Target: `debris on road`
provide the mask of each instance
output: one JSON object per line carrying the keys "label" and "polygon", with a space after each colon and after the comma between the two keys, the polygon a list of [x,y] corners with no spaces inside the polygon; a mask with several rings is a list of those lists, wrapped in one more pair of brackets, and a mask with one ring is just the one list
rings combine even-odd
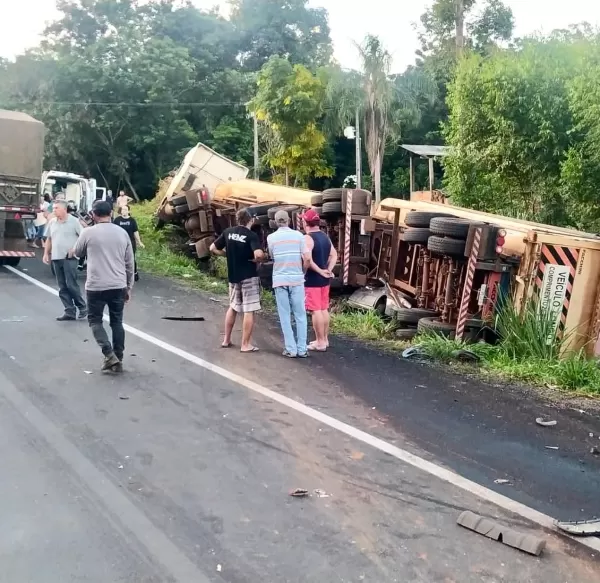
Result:
{"label": "debris on road", "polygon": [[493,481],[495,484],[504,485],[512,483],[507,479],[497,479]]}
{"label": "debris on road", "polygon": [[120,394],[119,397],[120,400],[129,400],[130,397],[128,395]]}
{"label": "debris on road", "polygon": [[405,349],[402,353],[402,357],[406,359],[416,358],[428,358],[427,354],[421,345],[416,345]]}
{"label": "debris on road", "polygon": [[205,321],[205,317],[195,317],[173,316],[164,316],[160,319],[172,321]]}
{"label": "debris on road", "polygon": [[223,302],[222,301],[221,299],[213,298],[215,297],[211,297],[210,296],[209,301],[219,303]]}
{"label": "debris on road", "polygon": [[14,361],[16,360],[16,357],[12,356],[9,357],[9,358]]}
{"label": "debris on road", "polygon": [[504,527],[493,521],[482,517],[470,511],[464,511],[457,520],[458,524],[463,527],[494,540],[532,555],[539,556],[546,546],[546,541],[532,535],[524,534],[509,528]]}
{"label": "debris on road", "polygon": [[217,571],[220,572],[222,571],[222,566],[223,565],[219,564],[217,566]]}
{"label": "debris on road", "polygon": [[600,519],[590,519],[592,520],[580,521],[556,521],[555,526],[560,530],[568,534],[575,536],[596,536],[600,535]]}
{"label": "debris on road", "polygon": [[5,323],[19,323],[24,321],[24,319],[14,317],[16,318],[11,318],[3,319],[2,322]]}
{"label": "debris on road", "polygon": [[545,421],[542,417],[538,417],[537,419],[536,417],[536,423],[541,426],[548,427],[557,425],[557,421],[555,420],[551,420]]}
{"label": "debris on road", "polygon": [[305,497],[309,495],[309,494],[308,490],[301,488],[296,488],[290,492],[290,496],[295,497]]}
{"label": "debris on road", "polygon": [[559,450],[559,447],[557,446],[545,446],[546,449],[555,450]]}
{"label": "debris on road", "polygon": [[314,492],[317,497],[322,498],[327,498],[331,496],[323,490],[319,489],[315,489]]}
{"label": "debris on road", "polygon": [[123,469],[124,467],[121,463],[118,467],[118,469]]}
{"label": "debris on road", "polygon": [[85,370],[83,372],[88,375],[92,375],[93,373],[93,371]]}
{"label": "debris on road", "polygon": [[590,450],[590,453],[594,455],[600,455],[600,449],[597,448],[599,447],[593,446],[592,446]]}

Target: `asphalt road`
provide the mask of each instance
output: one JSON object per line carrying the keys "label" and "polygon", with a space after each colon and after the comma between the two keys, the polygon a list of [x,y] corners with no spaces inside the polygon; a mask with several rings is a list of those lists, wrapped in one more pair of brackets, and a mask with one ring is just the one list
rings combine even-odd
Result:
{"label": "asphalt road", "polygon": [[[122,377],[100,375],[100,354],[85,322],[58,323],[53,319],[62,312],[57,297],[0,267],[0,582],[232,582],[502,582],[593,583],[600,579],[597,554],[537,526],[518,512],[505,511],[458,482],[462,476],[554,517],[598,513],[598,462],[589,452],[589,434],[600,430],[595,416],[547,407],[517,391],[502,390],[394,358],[336,338],[332,351],[302,362],[280,358],[279,334],[268,318],[261,321],[256,339],[262,353],[247,355],[219,348],[223,305],[163,281],[147,278],[137,287],[125,318],[137,333],[128,335],[126,371]],[[545,538],[549,547],[538,559],[458,527],[455,520],[464,508],[495,519],[504,525]],[[34,261],[22,264],[30,277],[53,286],[49,269]],[[559,419],[555,429],[541,429],[533,420],[541,414]],[[205,322],[171,322],[160,319],[166,315],[204,316]],[[377,438],[402,450],[408,463],[378,445]],[[295,488],[306,488],[312,496],[294,499],[288,493]],[[511,486],[493,485],[497,477],[510,479]],[[456,479],[440,479],[447,467]]]}

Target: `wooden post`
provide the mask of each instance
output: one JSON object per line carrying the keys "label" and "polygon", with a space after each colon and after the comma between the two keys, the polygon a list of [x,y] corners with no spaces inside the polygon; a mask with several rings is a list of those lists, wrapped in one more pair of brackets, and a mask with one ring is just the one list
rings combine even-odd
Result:
{"label": "wooden post", "polygon": [[414,186],[414,158],[412,154],[413,153],[410,153],[409,158],[409,169],[410,191],[410,197],[412,200],[412,194],[415,190]]}

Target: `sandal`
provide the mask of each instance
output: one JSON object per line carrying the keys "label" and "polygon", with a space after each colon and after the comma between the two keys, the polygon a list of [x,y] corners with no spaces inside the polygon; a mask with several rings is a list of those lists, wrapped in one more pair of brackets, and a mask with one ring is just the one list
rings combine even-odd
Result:
{"label": "sandal", "polygon": [[227,343],[227,344],[223,343],[219,346],[222,348],[229,348],[233,346],[233,344],[232,342]]}
{"label": "sandal", "polygon": [[240,350],[240,352],[245,353],[251,353],[258,352],[260,348],[253,346],[248,350]]}

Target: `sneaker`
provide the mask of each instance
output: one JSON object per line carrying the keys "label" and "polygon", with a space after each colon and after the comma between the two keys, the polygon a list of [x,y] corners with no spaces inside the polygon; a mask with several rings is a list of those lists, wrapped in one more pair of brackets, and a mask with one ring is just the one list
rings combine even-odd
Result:
{"label": "sneaker", "polygon": [[282,356],[289,358],[295,358],[298,356],[295,354],[293,354],[289,352],[286,350],[284,350],[282,354]]}
{"label": "sneaker", "polygon": [[80,311],[77,318],[79,320],[86,320],[88,316],[88,312],[86,311]]}
{"label": "sneaker", "polygon": [[102,367],[102,371],[109,371],[113,367],[116,365],[120,364],[120,362],[116,355],[114,353],[110,353],[112,354],[105,356],[104,361]]}
{"label": "sneaker", "polygon": [[309,358],[309,353],[307,352],[303,353],[298,353],[297,357],[299,358],[303,358],[304,359]]}
{"label": "sneaker", "polygon": [[75,321],[77,317],[66,314],[63,314],[63,315],[56,318],[56,320],[60,322],[67,321]]}
{"label": "sneaker", "polygon": [[110,372],[118,374],[123,373],[123,364],[124,363],[120,362],[114,365],[110,368]]}

